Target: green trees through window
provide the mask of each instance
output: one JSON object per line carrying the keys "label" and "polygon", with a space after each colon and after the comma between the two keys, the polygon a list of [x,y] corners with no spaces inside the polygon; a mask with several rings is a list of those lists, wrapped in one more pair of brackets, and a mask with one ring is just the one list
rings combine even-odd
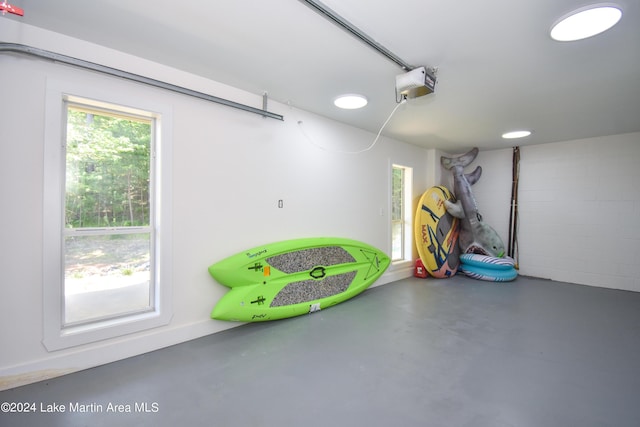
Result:
{"label": "green trees through window", "polygon": [[151,196],[153,119],[149,117],[140,117],[113,110],[101,110],[89,105],[69,103],[67,107],[67,120],[65,150],[64,237],[64,263],[65,267],[64,290],[65,301],[64,324],[71,325],[153,310],[153,270],[154,258],[153,235],[153,213]]}
{"label": "green trees through window", "polygon": [[392,232],[392,260],[396,261],[404,259],[405,225],[405,183],[405,168],[397,166],[393,166],[392,171],[392,187],[391,208]]}
{"label": "green trees through window", "polygon": [[391,186],[391,257],[393,262],[403,262],[411,260],[412,256],[412,244],[413,240],[412,235],[412,191],[413,171],[411,167],[396,165],[392,165]]}
{"label": "green trees through window", "polygon": [[65,226],[69,228],[138,226],[148,226],[150,221],[149,185],[150,163],[151,121],[147,119],[136,120],[95,113],[91,111],[73,107],[68,108],[66,158]]}

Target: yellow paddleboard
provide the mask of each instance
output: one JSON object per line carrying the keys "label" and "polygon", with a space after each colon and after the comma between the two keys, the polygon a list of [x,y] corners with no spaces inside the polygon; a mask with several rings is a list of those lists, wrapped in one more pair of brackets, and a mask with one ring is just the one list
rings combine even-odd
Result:
{"label": "yellow paddleboard", "polygon": [[447,188],[440,186],[434,186],[427,190],[422,196],[419,202],[415,218],[415,226],[414,233],[418,252],[422,261],[430,275],[437,278],[446,278],[456,274],[459,264],[459,251],[458,246],[459,220],[448,213],[444,205],[444,200],[454,201],[454,197]]}

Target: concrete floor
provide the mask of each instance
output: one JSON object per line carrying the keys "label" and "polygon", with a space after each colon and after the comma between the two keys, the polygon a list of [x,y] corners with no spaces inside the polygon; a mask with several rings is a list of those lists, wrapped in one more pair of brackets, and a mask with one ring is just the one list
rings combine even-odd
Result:
{"label": "concrete floor", "polygon": [[[35,402],[38,408],[52,404],[66,405],[67,413],[0,414],[0,426],[235,426],[407,426],[535,426],[640,426],[640,294],[519,277],[514,283],[492,284],[459,276],[445,280],[411,278],[369,290],[348,302],[308,316],[262,324],[251,324],[140,356],[43,382],[0,392],[0,402]],[[110,404],[121,404],[130,406],[131,413],[108,412]],[[70,413],[73,405],[90,413]]]}

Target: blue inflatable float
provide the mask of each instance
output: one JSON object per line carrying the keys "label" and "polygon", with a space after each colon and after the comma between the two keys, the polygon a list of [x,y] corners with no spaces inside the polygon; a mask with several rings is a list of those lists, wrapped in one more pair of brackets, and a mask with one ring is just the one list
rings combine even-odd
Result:
{"label": "blue inflatable float", "polygon": [[460,270],[466,275],[475,279],[489,281],[501,282],[514,280],[518,275],[517,271],[514,267],[515,261],[509,257],[500,258],[476,254],[462,254],[460,257]]}

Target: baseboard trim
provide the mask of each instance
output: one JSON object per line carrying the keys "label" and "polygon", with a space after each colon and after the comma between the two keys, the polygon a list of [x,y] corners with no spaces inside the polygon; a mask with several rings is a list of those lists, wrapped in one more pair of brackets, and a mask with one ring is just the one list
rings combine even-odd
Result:
{"label": "baseboard trim", "polygon": [[[86,346],[61,351],[57,354],[53,353],[48,358],[3,368],[0,372],[0,391],[51,379],[57,377],[147,353],[236,327],[244,323],[237,323],[216,321],[207,318],[197,322],[177,327],[162,327]],[[411,263],[402,263],[387,270],[371,287],[377,287],[409,277],[413,274],[413,268]]]}

